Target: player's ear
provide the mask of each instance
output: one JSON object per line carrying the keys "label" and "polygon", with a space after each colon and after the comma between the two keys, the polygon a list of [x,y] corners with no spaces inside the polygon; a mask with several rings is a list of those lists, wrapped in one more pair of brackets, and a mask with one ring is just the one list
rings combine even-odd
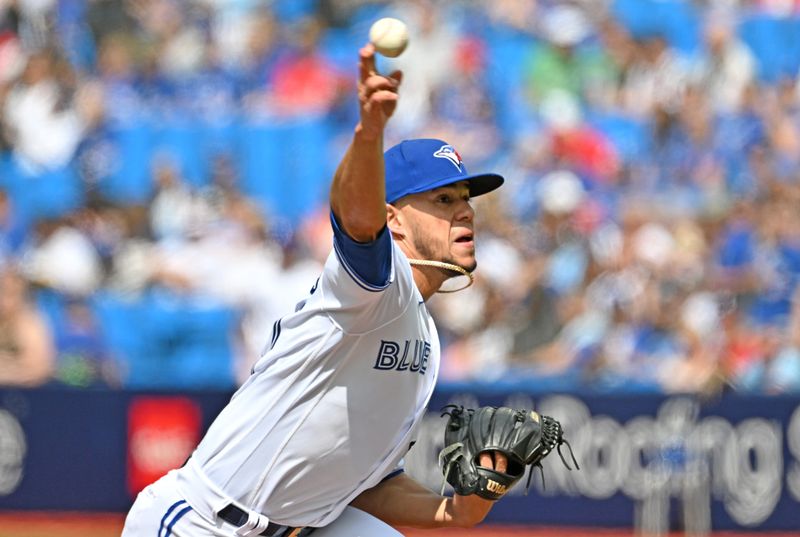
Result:
{"label": "player's ear", "polygon": [[387,227],[392,234],[393,238],[403,238],[405,235],[403,225],[403,217],[401,211],[394,205],[387,203],[386,207],[387,215]]}

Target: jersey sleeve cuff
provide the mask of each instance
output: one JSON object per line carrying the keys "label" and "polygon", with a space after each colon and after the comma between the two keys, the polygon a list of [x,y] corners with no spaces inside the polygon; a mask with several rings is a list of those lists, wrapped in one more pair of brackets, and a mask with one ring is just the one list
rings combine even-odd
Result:
{"label": "jersey sleeve cuff", "polygon": [[366,290],[376,292],[384,290],[391,282],[392,260],[392,238],[385,224],[374,240],[366,243],[357,242],[346,234],[341,228],[333,211],[330,212],[330,217],[334,235],[334,249],[343,267],[358,285]]}

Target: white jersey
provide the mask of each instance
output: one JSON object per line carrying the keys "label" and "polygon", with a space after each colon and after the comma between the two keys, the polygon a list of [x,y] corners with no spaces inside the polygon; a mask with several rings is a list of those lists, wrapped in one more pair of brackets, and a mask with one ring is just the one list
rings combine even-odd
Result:
{"label": "white jersey", "polygon": [[373,286],[359,277],[338,244],[329,257],[319,280],[298,310],[275,323],[271,345],[254,367],[253,373],[214,422],[187,465],[178,472],[186,475],[185,483],[198,484],[197,474],[242,506],[261,513],[277,523],[295,526],[323,526],[335,520],[351,500],[395,471],[413,441],[436,382],[439,366],[440,349],[435,325],[413,280],[410,264],[400,249],[387,237],[391,245],[384,250],[391,259],[386,285]]}

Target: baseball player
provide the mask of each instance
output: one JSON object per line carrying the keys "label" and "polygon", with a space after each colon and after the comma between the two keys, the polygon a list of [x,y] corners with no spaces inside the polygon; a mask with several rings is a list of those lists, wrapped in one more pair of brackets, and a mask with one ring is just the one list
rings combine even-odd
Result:
{"label": "baseball player", "polygon": [[[471,197],[488,193],[504,183],[499,174],[468,174],[457,152],[443,141],[427,139],[405,141],[383,153],[383,129],[396,108],[401,72],[385,76],[376,72],[373,45],[360,50],[359,83],[360,118],[348,150],[335,173],[330,193],[334,247],[319,278],[293,312],[275,322],[270,343],[249,377],[224,408],[186,464],[142,491],[127,516],[123,537],[256,536],[292,537],[312,534],[316,537],[400,535],[391,526],[434,527],[475,525],[485,517],[493,503],[476,495],[444,497],[428,490],[403,473],[402,460],[412,444],[435,384],[439,367],[440,350],[436,327],[424,303],[451,277],[471,273],[476,267]],[[480,465],[504,471],[508,460],[498,452],[480,455]]]}

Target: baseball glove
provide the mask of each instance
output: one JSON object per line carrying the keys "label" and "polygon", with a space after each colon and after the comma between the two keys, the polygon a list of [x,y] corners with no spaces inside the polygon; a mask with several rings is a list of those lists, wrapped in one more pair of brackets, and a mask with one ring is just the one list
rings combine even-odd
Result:
{"label": "baseball glove", "polygon": [[[459,495],[476,494],[484,499],[496,500],[502,497],[524,474],[530,466],[526,489],[526,494],[529,487],[533,467],[538,467],[544,479],[541,461],[556,447],[562,461],[568,469],[573,470],[561,452],[561,445],[566,444],[569,449],[575,468],[580,469],[568,443],[564,438],[560,423],[551,417],[541,416],[534,411],[518,410],[505,407],[482,407],[474,410],[450,405],[444,409],[442,416],[449,415],[444,437],[444,447],[439,456],[444,478]],[[493,451],[501,453],[507,457],[508,464],[506,473],[479,466],[478,461],[480,453]]]}

